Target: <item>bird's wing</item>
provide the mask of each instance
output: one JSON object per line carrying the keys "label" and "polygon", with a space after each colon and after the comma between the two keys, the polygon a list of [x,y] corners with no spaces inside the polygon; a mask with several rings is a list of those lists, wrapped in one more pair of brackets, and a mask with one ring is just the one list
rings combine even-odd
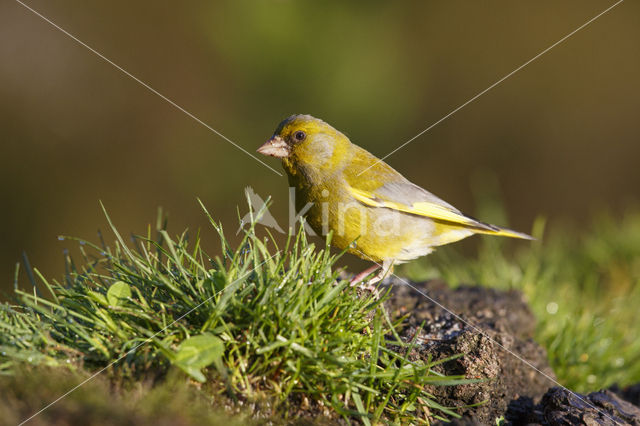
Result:
{"label": "bird's wing", "polygon": [[349,191],[354,198],[365,205],[373,207],[383,207],[440,221],[482,233],[520,238],[531,239],[528,235],[502,228],[479,221],[462,213],[454,207],[420,187],[406,180],[404,181],[387,183],[375,189],[367,189],[350,186]]}
{"label": "bird's wing", "polygon": [[373,207],[384,207],[403,212],[462,225],[468,225],[475,224],[475,220],[466,216],[454,207],[422,188],[410,182],[385,162],[379,160],[365,150],[353,144],[354,154],[349,167],[345,169],[343,175],[349,186],[349,191],[354,198],[365,205]]}
{"label": "bird's wing", "polygon": [[357,188],[351,185],[349,189],[351,194],[355,199],[364,204],[373,207],[383,207],[408,213],[427,217],[438,220],[456,223],[463,225],[474,225],[478,222],[473,219],[466,216],[449,204],[434,195],[412,183],[408,182],[391,182],[374,189]]}
{"label": "bird's wing", "polygon": [[482,222],[466,215],[448,203],[420,187],[410,182],[390,166],[356,145],[353,145],[354,154],[349,167],[345,168],[342,176],[346,181],[349,193],[358,201],[366,206],[387,208],[406,213],[425,217],[446,223],[455,227],[460,227],[481,233],[518,238],[533,239],[528,235]]}

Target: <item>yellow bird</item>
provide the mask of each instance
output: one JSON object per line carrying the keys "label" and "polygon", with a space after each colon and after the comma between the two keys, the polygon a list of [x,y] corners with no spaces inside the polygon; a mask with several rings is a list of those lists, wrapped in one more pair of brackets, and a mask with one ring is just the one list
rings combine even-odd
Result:
{"label": "yellow bird", "polygon": [[533,239],[528,235],[482,222],[464,214],[454,207],[422,188],[412,183],[391,167],[364,149],[352,143],[346,136],[323,121],[308,115],[293,115],[280,123],[272,137],[257,150],[260,154],[281,158],[291,186],[295,188],[297,210],[305,212],[306,220],[315,232],[325,235],[332,230],[332,245],[376,264],[352,278],[353,284],[361,281],[380,267],[380,274],[368,281],[369,286],[385,277],[393,266],[428,254],[437,246],[454,242],[475,234],[486,234],[526,239]]}

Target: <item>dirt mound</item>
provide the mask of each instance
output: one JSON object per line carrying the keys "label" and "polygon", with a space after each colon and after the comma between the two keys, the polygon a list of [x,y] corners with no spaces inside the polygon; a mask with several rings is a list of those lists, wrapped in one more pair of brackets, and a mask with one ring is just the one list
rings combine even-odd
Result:
{"label": "dirt mound", "polygon": [[433,387],[431,391],[438,402],[446,406],[459,407],[463,418],[452,422],[457,425],[496,424],[496,420],[502,418],[506,424],[573,425],[640,425],[640,410],[639,406],[640,384],[622,389],[615,387],[586,395],[577,394],[555,385],[555,376],[547,361],[545,350],[533,340],[536,321],[521,292],[515,291],[501,291],[479,287],[464,286],[452,289],[440,281],[407,284],[397,279],[392,281],[392,296],[386,305],[395,317],[408,315],[400,334],[404,341],[416,341],[417,347],[411,356],[427,361],[462,355],[439,366],[439,372],[448,375],[462,375],[468,378],[477,378],[479,382],[457,386]]}
{"label": "dirt mound", "polygon": [[[416,341],[420,344],[414,356],[424,359],[442,359],[459,354],[463,355],[438,367],[441,373],[480,379],[478,383],[455,386],[435,387],[431,390],[440,404],[461,407],[460,412],[473,422],[484,424],[495,424],[495,420],[505,414],[511,401],[523,398],[538,402],[553,382],[540,373],[555,378],[546,358],[546,351],[532,340],[536,321],[521,293],[514,291],[505,292],[479,287],[461,287],[453,289],[438,281],[411,284],[416,290],[398,280],[393,283],[392,296],[387,305],[394,316],[409,314],[400,336],[409,341],[418,333]],[[424,321],[423,329],[419,328]]]}

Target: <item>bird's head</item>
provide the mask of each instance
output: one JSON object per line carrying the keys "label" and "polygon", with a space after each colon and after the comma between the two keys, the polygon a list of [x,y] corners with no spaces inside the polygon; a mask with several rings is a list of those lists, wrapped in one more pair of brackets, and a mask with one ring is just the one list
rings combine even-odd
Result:
{"label": "bird's head", "polygon": [[348,138],[328,124],[321,120],[308,115],[292,115],[280,123],[271,138],[257,150],[258,153],[283,159],[285,168],[294,167],[299,167],[319,169],[332,169],[340,165],[340,160],[344,159],[350,145]]}

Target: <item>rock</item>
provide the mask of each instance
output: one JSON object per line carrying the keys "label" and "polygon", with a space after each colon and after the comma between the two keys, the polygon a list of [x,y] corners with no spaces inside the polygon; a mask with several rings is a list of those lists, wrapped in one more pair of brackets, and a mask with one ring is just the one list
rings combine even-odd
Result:
{"label": "rock", "polygon": [[[441,386],[430,389],[439,403],[447,406],[460,407],[459,412],[465,416],[465,422],[484,424],[495,424],[497,418],[505,414],[512,401],[531,401],[527,407],[532,408],[553,382],[530,366],[555,379],[546,357],[546,351],[532,340],[535,327],[535,319],[519,291],[501,291],[479,287],[462,287],[451,289],[441,282],[411,283],[415,290],[397,279],[393,284],[392,297],[387,303],[387,307],[396,317],[409,313],[400,337],[410,340],[417,334],[418,347],[410,356],[426,360],[430,356],[435,360],[459,354],[465,355],[437,367],[441,373],[483,379],[478,383],[455,386]],[[531,366],[524,363],[520,358],[526,360]],[[424,328],[419,328],[424,321]]]}
{"label": "rock", "polygon": [[604,426],[629,425],[640,425],[640,409],[629,402],[625,401],[609,390],[604,390],[586,395],[574,394],[561,387],[553,387],[544,395],[540,404],[543,423],[551,425],[600,425]]}

